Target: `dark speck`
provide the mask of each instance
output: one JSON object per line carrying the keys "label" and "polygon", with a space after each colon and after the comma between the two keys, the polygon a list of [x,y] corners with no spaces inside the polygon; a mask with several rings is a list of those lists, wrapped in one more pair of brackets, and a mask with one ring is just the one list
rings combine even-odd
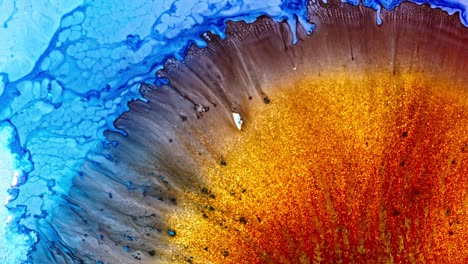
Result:
{"label": "dark speck", "polygon": [[226,257],[230,254],[229,253],[228,251],[224,251],[223,254],[224,257]]}
{"label": "dark speck", "polygon": [[227,164],[225,160],[223,159],[221,159],[220,164],[223,166],[227,166]]}
{"label": "dark speck", "polygon": [[150,256],[154,256],[155,254],[155,250],[152,250],[147,252]]}
{"label": "dark speck", "polygon": [[451,236],[455,234],[454,233],[453,231],[449,231],[449,235]]}
{"label": "dark speck", "polygon": [[407,137],[408,136],[408,132],[407,131],[403,131],[405,132],[402,132],[402,137]]}
{"label": "dark speck", "polygon": [[270,99],[268,97],[264,97],[264,100],[263,100],[265,104],[269,104],[270,103]]}
{"label": "dark speck", "polygon": [[247,222],[245,218],[243,217],[242,216],[239,220],[239,222],[243,224],[247,224]]}
{"label": "dark speck", "polygon": [[456,164],[456,162],[457,161],[453,160],[452,159],[451,164]]}
{"label": "dark speck", "polygon": [[393,216],[395,216],[395,217],[400,215],[400,212],[398,210],[394,210],[393,212]]}

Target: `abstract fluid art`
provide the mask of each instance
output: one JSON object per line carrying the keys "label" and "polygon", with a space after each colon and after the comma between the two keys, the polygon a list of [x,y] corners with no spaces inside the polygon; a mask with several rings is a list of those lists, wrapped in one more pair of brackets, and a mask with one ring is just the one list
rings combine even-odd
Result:
{"label": "abstract fluid art", "polygon": [[0,199],[6,203],[0,210],[0,264],[97,263],[425,263],[468,263],[468,2],[464,0],[368,0],[364,1],[248,0],[62,1],[6,1],[0,1]]}

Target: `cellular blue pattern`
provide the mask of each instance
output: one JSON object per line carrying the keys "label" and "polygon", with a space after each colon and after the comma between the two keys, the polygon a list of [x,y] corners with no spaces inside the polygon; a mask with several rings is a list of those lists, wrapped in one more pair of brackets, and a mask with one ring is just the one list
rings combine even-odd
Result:
{"label": "cellular blue pattern", "polygon": [[[241,21],[252,22],[262,15],[267,15],[278,21],[287,20],[294,35],[298,22],[310,33],[316,28],[306,15],[307,0],[275,0],[267,1],[245,0],[207,0],[127,1],[123,4],[115,1],[68,1],[64,4],[59,1],[37,1],[31,5],[28,1],[12,1],[0,2],[0,13],[2,47],[0,51],[0,154],[1,192],[0,199],[7,200],[6,209],[0,209],[0,221],[5,222],[9,218],[4,231],[0,231],[0,263],[28,263],[37,243],[44,238],[67,252],[76,250],[62,241],[59,230],[54,230],[47,220],[54,216],[52,210],[63,203],[73,207],[66,198],[74,177],[81,177],[80,165],[89,160],[89,155],[98,154],[102,148],[111,148],[119,143],[105,139],[103,132],[109,130],[127,134],[114,126],[114,121],[124,112],[129,110],[127,103],[133,100],[145,100],[139,92],[140,84],[147,83],[159,86],[167,84],[168,80],[157,78],[154,74],[170,56],[182,60],[191,43],[201,48],[206,45],[200,34],[209,31],[224,38],[226,21]],[[462,23],[468,27],[467,1],[462,0],[412,0],[419,4],[427,3],[450,14],[458,12]],[[402,0],[364,0],[363,4],[376,10],[376,23],[383,23],[378,14],[381,8],[394,9]],[[344,0],[353,5],[359,5],[361,0]],[[129,189],[134,188],[132,182],[123,182]],[[168,235],[175,236],[175,231],[168,230]],[[124,250],[129,251],[129,247],[125,245]],[[129,235],[126,240],[133,241]]]}

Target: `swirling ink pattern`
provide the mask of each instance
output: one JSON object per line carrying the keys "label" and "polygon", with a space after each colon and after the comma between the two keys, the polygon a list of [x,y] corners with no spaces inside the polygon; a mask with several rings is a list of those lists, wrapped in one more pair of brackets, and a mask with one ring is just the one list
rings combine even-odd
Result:
{"label": "swirling ink pattern", "polygon": [[226,0],[173,0],[165,1],[70,1],[66,5],[57,1],[1,1],[0,98],[0,198],[7,203],[0,213],[4,227],[0,232],[0,262],[5,263],[389,263],[397,262],[460,263],[468,262],[468,118],[468,4],[465,0],[385,1]]}

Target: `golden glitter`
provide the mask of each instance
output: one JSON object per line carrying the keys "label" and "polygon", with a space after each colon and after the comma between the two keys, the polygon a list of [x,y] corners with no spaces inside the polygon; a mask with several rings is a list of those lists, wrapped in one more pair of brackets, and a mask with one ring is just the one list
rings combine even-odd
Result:
{"label": "golden glitter", "polygon": [[180,199],[179,209],[168,216],[168,224],[178,232],[170,241],[178,250],[174,262],[207,263],[316,263],[320,262],[393,263],[403,262],[440,263],[466,263],[468,254],[468,142],[468,90],[445,81],[431,80],[420,74],[389,75],[374,73],[364,76],[355,76],[349,72],[314,78],[304,77],[278,87],[269,96],[271,103],[259,106],[250,122],[245,122],[235,138],[226,138],[223,148],[223,164],[204,167],[206,187],[196,193],[188,193]]}

